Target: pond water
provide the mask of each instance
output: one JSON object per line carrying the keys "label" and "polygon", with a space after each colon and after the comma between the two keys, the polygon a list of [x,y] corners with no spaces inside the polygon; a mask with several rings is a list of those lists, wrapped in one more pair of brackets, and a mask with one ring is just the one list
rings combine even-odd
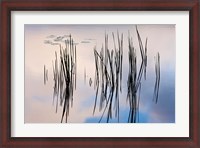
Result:
{"label": "pond water", "polygon": [[[176,54],[175,25],[138,25],[132,24],[122,25],[110,24],[100,25],[96,24],[90,25],[53,25],[27,24],[25,27],[25,123],[60,123],[63,113],[64,101],[60,103],[60,97],[58,94],[58,108],[56,109],[57,99],[56,95],[53,100],[55,85],[55,63],[56,57],[55,53],[57,54],[58,72],[60,72],[60,47],[63,52],[66,47],[66,42],[72,39],[74,44],[73,49],[74,57],[73,61],[75,61],[72,77],[73,83],[73,100],[69,101],[69,110],[65,111],[65,116],[67,114],[67,123],[107,123],[128,123],[130,112],[130,102],[127,98],[128,92],[128,83],[130,71],[130,63],[129,38],[134,48],[135,59],[137,60],[135,69],[137,69],[136,75],[138,79],[141,63],[143,62],[140,48],[143,47],[145,52],[145,44],[146,40],[147,53],[146,64],[146,80],[144,70],[136,93],[137,107],[135,115],[136,123],[175,123],[175,76]],[[97,54],[101,55],[101,50],[105,51],[105,47],[107,47],[111,56],[112,49],[113,51],[113,58],[112,62],[114,74],[114,81],[108,83],[107,95],[104,102],[101,101],[101,90],[102,88],[101,77],[99,77],[99,89],[97,94],[97,84],[95,80],[97,80],[95,63],[94,48]],[[158,52],[160,56],[159,69],[160,76],[157,102],[156,104],[154,94],[157,77],[155,68]],[[109,95],[112,88],[112,82],[115,88],[114,91],[113,100],[111,108],[112,112],[112,117],[108,113]],[[118,61],[120,64],[120,58],[116,59],[121,54],[122,56],[120,70],[118,77],[119,88],[116,88],[116,80],[117,76],[115,66]],[[123,53],[116,54],[115,49],[119,52],[118,35]],[[108,72],[110,72],[111,68],[108,61],[107,68]],[[137,28],[142,41],[138,40]],[[96,95],[97,95],[96,108],[94,109]],[[103,74],[105,79],[106,75],[104,69]],[[115,96],[116,91],[118,95],[117,100]],[[110,73],[109,74],[109,80],[112,78]],[[106,52],[102,52],[103,58]],[[75,45],[76,47],[76,59],[75,56]],[[99,66],[101,60],[99,55]],[[138,44],[142,42],[142,46]],[[108,122],[108,115],[110,116]]]}

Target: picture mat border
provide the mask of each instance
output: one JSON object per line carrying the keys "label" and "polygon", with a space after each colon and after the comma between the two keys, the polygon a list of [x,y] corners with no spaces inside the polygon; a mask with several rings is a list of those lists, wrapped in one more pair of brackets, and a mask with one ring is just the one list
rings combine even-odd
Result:
{"label": "picture mat border", "polygon": [[[11,48],[11,72],[12,70],[11,79],[12,86],[11,99],[11,110],[12,108],[11,117],[11,137],[189,137],[189,11],[111,11],[95,11],[95,13],[91,13],[90,11],[54,11],[50,12],[44,11],[11,11],[11,37],[12,41]],[[176,118],[174,123],[141,123],[131,124],[125,123],[97,124],[92,123],[60,124],[61,123],[55,124],[30,124],[24,123],[24,57],[24,32],[24,24],[176,24],[176,73],[175,110]],[[69,19],[63,19],[63,17],[67,17]],[[184,116],[182,116],[182,112],[184,112]],[[113,131],[111,132],[103,132],[105,131]],[[131,17],[135,18],[130,20]]]}

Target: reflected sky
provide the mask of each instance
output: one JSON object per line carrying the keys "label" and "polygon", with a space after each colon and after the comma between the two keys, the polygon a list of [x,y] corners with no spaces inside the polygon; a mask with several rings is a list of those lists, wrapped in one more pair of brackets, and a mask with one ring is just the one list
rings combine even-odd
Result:
{"label": "reflected sky", "polygon": [[[122,93],[119,93],[120,105],[119,118],[121,123],[127,123],[128,121],[129,108],[127,100],[128,57],[128,32],[130,32],[136,52],[138,61],[137,66],[139,70],[141,58],[136,31],[136,25],[129,24],[127,25],[50,25],[35,25],[27,24],[25,27],[25,123],[60,123],[62,111],[62,106],[59,107],[57,114],[55,111],[55,104],[53,104],[53,72],[52,63],[55,59],[55,51],[59,52],[59,46],[55,45],[45,44],[44,41],[48,40],[56,42],[55,37],[72,35],[77,47],[77,87],[74,93],[73,107],[70,108],[68,120],[69,123],[98,123],[102,115],[102,111],[99,111],[98,105],[99,101],[97,102],[97,106],[94,116],[93,114],[93,110],[95,98],[95,90],[92,83],[90,87],[89,82],[90,77],[94,81],[95,68],[94,55],[93,50],[95,46],[99,52],[102,46],[104,46],[105,34],[108,34],[108,45],[109,49],[114,49],[112,34],[123,33],[123,51],[124,49],[123,62]],[[137,25],[143,43],[145,43],[145,39],[148,38],[147,65],[147,77],[145,81],[142,77],[139,110],[137,120],[140,123],[175,123],[175,59],[176,55],[175,34],[175,25]],[[155,75],[155,56],[158,51],[160,54],[160,60],[161,76],[158,103],[153,102],[153,93],[156,76]],[[43,82],[44,76],[43,72],[44,64],[48,70],[48,80],[45,86]],[[117,118],[113,117],[110,123],[117,123]],[[84,81],[84,71],[86,71],[86,84]],[[106,118],[104,115],[102,122],[106,123]],[[60,42],[64,48],[65,47],[64,42]]]}

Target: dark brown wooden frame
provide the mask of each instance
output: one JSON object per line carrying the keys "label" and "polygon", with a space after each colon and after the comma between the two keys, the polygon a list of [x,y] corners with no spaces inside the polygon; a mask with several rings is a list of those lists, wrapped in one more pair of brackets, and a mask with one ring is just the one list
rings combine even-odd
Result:
{"label": "dark brown wooden frame", "polygon": [[[200,54],[199,49],[200,37],[199,39],[200,31],[200,14],[200,4],[199,0],[98,0],[47,0],[5,0],[1,1],[1,24],[0,29],[1,34],[0,39],[0,108],[0,147],[11,148],[20,147],[42,147],[40,148],[49,147],[154,147],[186,147],[195,148],[200,147],[200,119],[199,78],[199,56]],[[190,133],[188,138],[159,137],[155,138],[146,137],[142,138],[100,138],[95,137],[85,138],[81,137],[77,138],[46,138],[36,137],[38,138],[29,137],[17,138],[11,137],[11,64],[11,11],[26,11],[30,11],[46,10],[53,11],[69,10],[78,11],[82,10],[95,11],[97,10],[102,11],[122,10],[120,11],[159,11],[189,11],[189,32],[189,58],[190,56],[189,65],[190,74],[189,78],[190,82],[189,85],[190,101],[189,105],[190,109],[190,125],[189,129]]]}

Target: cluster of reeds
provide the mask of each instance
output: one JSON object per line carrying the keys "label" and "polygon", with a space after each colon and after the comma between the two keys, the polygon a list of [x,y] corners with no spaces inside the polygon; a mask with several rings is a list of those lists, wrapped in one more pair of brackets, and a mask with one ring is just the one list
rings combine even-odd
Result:
{"label": "cluster of reeds", "polygon": [[102,47],[100,52],[97,51],[96,47],[94,48],[95,66],[95,78],[94,83],[96,91],[95,103],[94,105],[93,114],[94,114],[96,107],[99,91],[100,88],[100,95],[99,99],[100,105],[99,103],[99,108],[100,112],[103,108],[103,113],[99,121],[100,123],[102,119],[106,111],[107,111],[107,115],[106,119],[107,123],[113,116],[112,109],[115,113],[115,117],[117,117],[119,122],[119,90],[121,91],[122,74],[122,70],[123,50],[123,35],[122,33],[120,38],[119,33],[117,33],[117,38],[118,46],[116,46],[114,33],[112,34],[114,46],[114,50],[110,50],[108,47],[108,38],[109,40],[107,33],[105,36],[105,45],[103,46]]}
{"label": "cluster of reeds", "polygon": [[[108,50],[108,34],[105,35],[105,45],[102,47],[100,52],[97,51],[96,47],[94,48],[95,66],[95,85],[96,93],[95,102],[94,106],[93,113],[94,114],[97,104],[99,96],[99,108],[100,112],[103,109],[102,115],[99,121],[100,123],[104,115],[107,111],[106,121],[109,122],[113,115],[113,110],[115,113],[115,117],[117,117],[119,123],[119,93],[122,89],[121,90],[122,78],[122,72],[123,50],[123,34],[121,34],[121,39],[118,32],[117,37],[118,46],[116,46],[114,33],[112,33],[114,46],[114,50]],[[129,111],[128,122],[132,123],[136,123],[139,119],[139,108],[140,96],[142,79],[143,75],[146,81],[147,57],[147,43],[148,39],[146,38],[144,46],[139,32],[136,26],[136,30],[139,47],[141,57],[142,61],[138,64],[138,60],[135,47],[134,47],[132,38],[128,34],[128,50],[129,66],[129,70],[127,82],[127,100],[129,103]],[[158,98],[159,87],[160,79],[160,57],[158,52],[156,59],[156,81],[154,91],[154,99],[157,104]],[[139,72],[137,69],[137,64],[140,65]],[[100,88],[100,93],[98,92]]]}
{"label": "cluster of reeds", "polygon": [[63,121],[65,115],[65,122],[67,122],[67,117],[68,119],[70,104],[72,107],[73,103],[73,95],[74,91],[76,88],[76,71],[77,65],[76,50],[76,46],[71,36],[70,34],[69,39],[68,39],[64,41],[65,45],[64,49],[59,43],[60,53],[60,58],[58,61],[57,55],[57,51],[55,51],[55,61],[51,62],[53,63],[53,75],[54,85],[53,102],[53,104],[56,97],[56,113],[58,108],[58,103],[60,103],[60,106],[63,106],[63,109],[61,119],[61,124]]}
{"label": "cluster of reeds", "polygon": [[[136,26],[136,28],[137,36],[142,60],[140,64],[140,68],[138,74],[137,71],[137,61],[136,49],[134,48],[132,39],[129,34],[128,40],[129,44],[129,54],[128,52],[129,58],[129,71],[127,84],[128,88],[127,98],[129,102],[129,106],[130,108],[129,113],[128,122],[133,123],[137,122],[137,118],[139,122],[139,105],[140,99],[141,83],[141,79],[143,74],[146,81],[146,77],[147,59],[147,37],[145,43],[145,47],[144,47],[142,42],[141,37],[137,28]],[[158,100],[159,87],[160,79],[160,57],[159,53],[158,53],[155,58],[156,64],[155,62],[156,80],[154,90],[154,95],[153,100],[154,100],[156,104]]]}
{"label": "cluster of reeds", "polygon": [[147,38],[146,40],[145,47],[144,49],[143,44],[138,30],[136,26],[136,29],[137,35],[141,56],[142,62],[141,60],[139,72],[137,72],[137,57],[136,50],[133,45],[133,41],[129,33],[128,40],[128,45],[129,49],[128,53],[129,61],[129,70],[127,84],[128,90],[127,95],[127,99],[129,103],[129,111],[128,122],[133,123],[137,122],[137,117],[139,109],[140,96],[141,84],[141,79],[144,72],[144,77],[146,80],[146,76],[147,58]]}

